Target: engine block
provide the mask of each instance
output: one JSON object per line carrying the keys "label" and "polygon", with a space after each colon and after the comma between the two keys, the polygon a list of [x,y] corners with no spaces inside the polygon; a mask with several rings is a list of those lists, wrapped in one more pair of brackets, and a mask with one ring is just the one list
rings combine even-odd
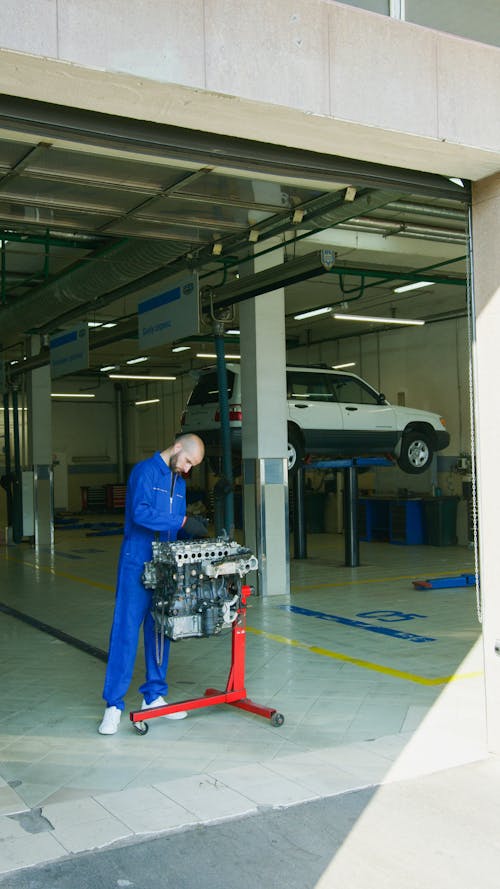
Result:
{"label": "engine block", "polygon": [[243,579],[247,573],[257,569],[258,561],[251,551],[234,541],[219,537],[212,539],[173,542],[153,542],[153,560],[145,563],[142,580],[145,587],[153,590],[152,611],[157,631],[173,641],[183,638],[212,636],[231,626],[236,619],[241,601],[241,588]]}

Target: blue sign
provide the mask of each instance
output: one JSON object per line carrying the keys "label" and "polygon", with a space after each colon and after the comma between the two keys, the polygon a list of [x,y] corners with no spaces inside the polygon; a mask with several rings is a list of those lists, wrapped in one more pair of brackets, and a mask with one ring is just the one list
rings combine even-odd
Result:
{"label": "blue sign", "polygon": [[82,324],[64,333],[50,337],[50,357],[51,377],[56,378],[89,368],[89,338],[87,325]]}
{"label": "blue sign", "polygon": [[179,339],[198,334],[200,330],[199,323],[199,297],[198,276],[194,273],[190,275],[171,279],[169,288],[165,291],[150,297],[138,304],[138,330],[139,346],[142,352],[151,348],[167,344]]}

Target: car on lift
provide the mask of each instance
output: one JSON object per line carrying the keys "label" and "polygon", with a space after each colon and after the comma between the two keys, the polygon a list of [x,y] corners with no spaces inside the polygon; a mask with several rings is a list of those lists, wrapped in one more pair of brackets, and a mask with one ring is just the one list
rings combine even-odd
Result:
{"label": "car on lift", "polygon": [[[432,412],[389,404],[385,396],[357,375],[323,366],[290,366],[286,368],[287,399],[288,459],[289,474],[294,474],[301,462],[313,456],[346,457],[381,456],[392,458],[405,473],[418,474],[428,469],[435,453],[447,447],[450,440],[444,418]],[[181,418],[181,432],[195,432],[203,438],[209,462],[215,471],[220,470],[221,439],[218,377],[216,367],[212,366],[200,371]],[[227,375],[231,445],[237,460],[241,452],[242,426],[244,413],[242,407],[240,365],[227,363]]]}

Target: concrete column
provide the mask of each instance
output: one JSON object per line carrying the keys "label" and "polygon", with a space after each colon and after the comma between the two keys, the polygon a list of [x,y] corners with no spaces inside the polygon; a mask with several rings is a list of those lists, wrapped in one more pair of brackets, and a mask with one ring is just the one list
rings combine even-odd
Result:
{"label": "concrete column", "polygon": [[[287,463],[286,410],[286,358],[284,312],[284,289],[280,288],[241,304],[239,312],[241,336],[243,424],[244,516],[246,543],[257,553],[259,560],[258,591],[261,596],[282,595],[289,592],[288,480]],[[272,253],[255,257],[252,271],[259,271],[283,261],[283,251],[279,249]]]}
{"label": "concrete column", "polygon": [[476,313],[476,337],[474,349],[476,372],[477,413],[477,458],[479,502],[480,570],[483,611],[483,632],[488,748],[498,754],[500,750],[500,597],[498,593],[498,513],[500,500],[499,444],[500,438],[500,410],[498,400],[498,352],[500,337],[500,253],[498,246],[500,239],[500,173],[479,182],[473,186],[473,264]]}
{"label": "concrete column", "polygon": [[[50,367],[48,365],[31,371],[28,380],[29,431],[28,440],[29,460],[32,465],[33,477],[34,546],[45,545],[52,546],[54,542],[52,441],[51,392],[51,382]],[[32,354],[37,354],[38,349],[36,340],[32,345]]]}

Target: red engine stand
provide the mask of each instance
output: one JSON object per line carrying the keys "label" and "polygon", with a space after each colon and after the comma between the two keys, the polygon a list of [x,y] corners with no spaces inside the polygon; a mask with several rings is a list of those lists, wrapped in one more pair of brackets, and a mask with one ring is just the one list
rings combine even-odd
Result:
{"label": "red engine stand", "polygon": [[203,697],[185,700],[159,707],[144,710],[130,711],[130,719],[139,734],[146,734],[149,728],[146,721],[177,712],[194,710],[218,704],[228,704],[269,719],[274,726],[281,726],[284,722],[284,716],[274,709],[262,706],[257,704],[247,697],[245,686],[246,607],[247,600],[251,593],[251,586],[243,585],[241,591],[241,604],[238,610],[238,615],[232,626],[232,647],[231,666],[225,691],[207,688]]}

